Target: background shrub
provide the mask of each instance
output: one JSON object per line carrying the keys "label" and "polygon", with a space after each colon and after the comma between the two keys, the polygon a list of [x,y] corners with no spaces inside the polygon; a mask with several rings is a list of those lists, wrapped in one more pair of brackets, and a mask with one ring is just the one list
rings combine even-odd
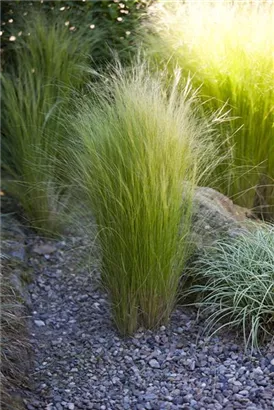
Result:
{"label": "background shrub", "polygon": [[[247,234],[240,236],[234,240],[218,240],[216,244],[205,251],[196,262],[194,269],[199,281],[205,284],[194,286],[190,292],[198,295],[200,307],[210,314],[206,329],[214,333],[222,327],[234,327],[239,328],[243,334],[246,346],[257,347],[261,339],[268,335],[274,336],[274,226],[263,226]],[[219,325],[215,331],[215,324]]]}
{"label": "background shrub", "polygon": [[115,53],[118,53],[120,60],[127,64],[136,50],[137,41],[136,36],[140,37],[143,30],[140,22],[146,15],[147,8],[154,0],[119,0],[71,1],[46,1],[42,2],[36,1],[30,2],[21,0],[14,2],[3,1],[1,11],[2,29],[2,46],[5,50],[4,57],[4,62],[10,58],[9,50],[11,45],[10,40],[11,36],[18,38],[18,33],[28,31],[28,22],[22,30],[20,23],[22,16],[31,24],[31,19],[32,11],[42,12],[47,14],[50,20],[54,20],[58,19],[62,21],[65,29],[75,35],[81,29],[84,33],[83,41],[89,41],[89,38],[94,36],[94,32],[100,31],[100,44],[96,47],[92,47],[89,51],[94,64],[101,65],[112,60]]}

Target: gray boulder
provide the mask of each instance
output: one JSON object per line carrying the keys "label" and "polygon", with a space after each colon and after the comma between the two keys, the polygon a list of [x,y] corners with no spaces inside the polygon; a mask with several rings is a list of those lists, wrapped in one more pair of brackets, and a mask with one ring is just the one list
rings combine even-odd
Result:
{"label": "gray boulder", "polygon": [[193,215],[192,219],[193,223],[192,234],[192,239],[198,249],[211,245],[216,240],[226,236],[233,238],[238,235],[254,228],[259,221],[251,211],[235,204],[229,198],[213,189],[205,187],[196,187],[194,194]]}

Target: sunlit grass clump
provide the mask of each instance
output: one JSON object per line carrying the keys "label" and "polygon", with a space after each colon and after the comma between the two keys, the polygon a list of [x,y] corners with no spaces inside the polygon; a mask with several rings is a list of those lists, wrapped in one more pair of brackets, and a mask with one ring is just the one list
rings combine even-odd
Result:
{"label": "sunlit grass clump", "polygon": [[183,92],[179,93],[177,87],[179,80],[179,74],[167,92],[159,75],[151,76],[146,66],[140,64],[128,71],[118,67],[108,75],[78,107],[79,112],[76,118],[69,119],[74,128],[72,154],[68,161],[72,170],[77,170],[76,185],[84,189],[97,224],[99,240],[102,252],[102,279],[109,293],[112,304],[113,316],[117,326],[122,334],[132,334],[140,325],[150,328],[167,322],[175,302],[178,283],[189,250],[188,243],[191,226],[191,214],[193,187],[203,177],[215,151],[212,141],[214,133],[211,122],[200,121],[194,106],[195,96],[191,96],[191,88],[189,82],[185,84]]}
{"label": "sunlit grass clump", "polygon": [[76,33],[70,32],[63,22],[56,20],[50,21],[44,14],[32,13],[31,17],[20,26],[23,31],[22,36],[17,38],[11,55],[13,62],[2,75],[2,122],[1,126],[2,138],[2,163],[11,178],[9,182],[9,191],[19,199],[29,220],[34,227],[49,232],[60,230],[60,216],[64,203],[64,195],[63,182],[58,179],[58,164],[62,159],[62,153],[66,138],[62,125],[63,111],[67,108],[68,98],[71,94],[73,88],[79,89],[87,76],[88,53],[95,42],[95,38],[83,41],[83,34],[80,30]]}
{"label": "sunlit grass clump", "polygon": [[155,35],[149,37],[148,52],[157,66],[168,66],[171,74],[175,64],[179,65],[185,76],[193,75],[193,84],[200,89],[200,94],[205,103],[204,108],[214,110],[226,102],[232,118],[230,122],[221,125],[220,132],[223,139],[230,142],[223,145],[224,149],[230,153],[231,161],[218,168],[219,183],[218,187],[223,193],[232,197],[241,205],[274,215],[274,81],[274,4],[236,4],[232,5],[226,2],[194,2],[190,1],[185,4],[178,2],[172,5],[160,3],[154,10],[151,18]]}
{"label": "sunlit grass clump", "polygon": [[192,292],[197,293],[201,299],[200,306],[210,313],[207,325],[207,330],[218,329],[225,327],[234,327],[239,328],[243,335],[246,346],[257,347],[262,338],[269,335],[274,337],[274,226],[265,226],[232,240],[220,240],[213,246],[205,251],[195,263],[195,272],[204,285],[197,285],[193,287]]}

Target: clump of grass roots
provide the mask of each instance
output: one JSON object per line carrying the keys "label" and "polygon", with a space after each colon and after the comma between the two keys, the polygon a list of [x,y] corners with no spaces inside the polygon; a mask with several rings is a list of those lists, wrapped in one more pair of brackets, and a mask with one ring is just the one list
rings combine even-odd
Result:
{"label": "clump of grass roots", "polygon": [[208,166],[215,153],[213,123],[199,120],[189,80],[185,85],[183,92],[179,93],[177,87],[180,80],[179,71],[170,89],[165,91],[164,82],[160,74],[152,76],[145,64],[139,63],[128,70],[121,68],[118,64],[82,103],[78,103],[79,114],[69,121],[74,125],[72,153],[69,162],[77,172],[76,181],[85,193],[97,224],[97,233],[102,252],[102,278],[111,298],[114,321],[122,334],[132,334],[140,325],[151,328],[167,321],[175,303],[178,284],[189,250],[188,237],[191,227],[192,194],[194,186],[205,177]]}

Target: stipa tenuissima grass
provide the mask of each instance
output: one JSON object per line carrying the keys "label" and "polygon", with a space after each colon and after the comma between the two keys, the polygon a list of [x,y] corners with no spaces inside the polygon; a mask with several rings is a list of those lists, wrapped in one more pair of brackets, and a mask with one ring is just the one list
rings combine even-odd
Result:
{"label": "stipa tenuissima grass", "polygon": [[191,212],[193,187],[206,173],[215,157],[213,118],[208,122],[199,119],[194,103],[195,97],[192,92],[190,82],[186,83],[182,93],[177,89],[180,78],[178,71],[172,86],[166,91],[161,75],[152,75],[145,64],[139,63],[128,71],[118,66],[95,88],[94,92],[78,105],[79,114],[70,121],[74,124],[74,133],[71,139],[73,144],[70,163],[77,172],[76,182],[85,191],[96,220],[102,253],[102,271],[103,281],[110,295],[115,322],[122,334],[133,333],[140,324],[151,328],[167,321],[175,302],[178,283],[188,252],[188,234],[191,228]]}

